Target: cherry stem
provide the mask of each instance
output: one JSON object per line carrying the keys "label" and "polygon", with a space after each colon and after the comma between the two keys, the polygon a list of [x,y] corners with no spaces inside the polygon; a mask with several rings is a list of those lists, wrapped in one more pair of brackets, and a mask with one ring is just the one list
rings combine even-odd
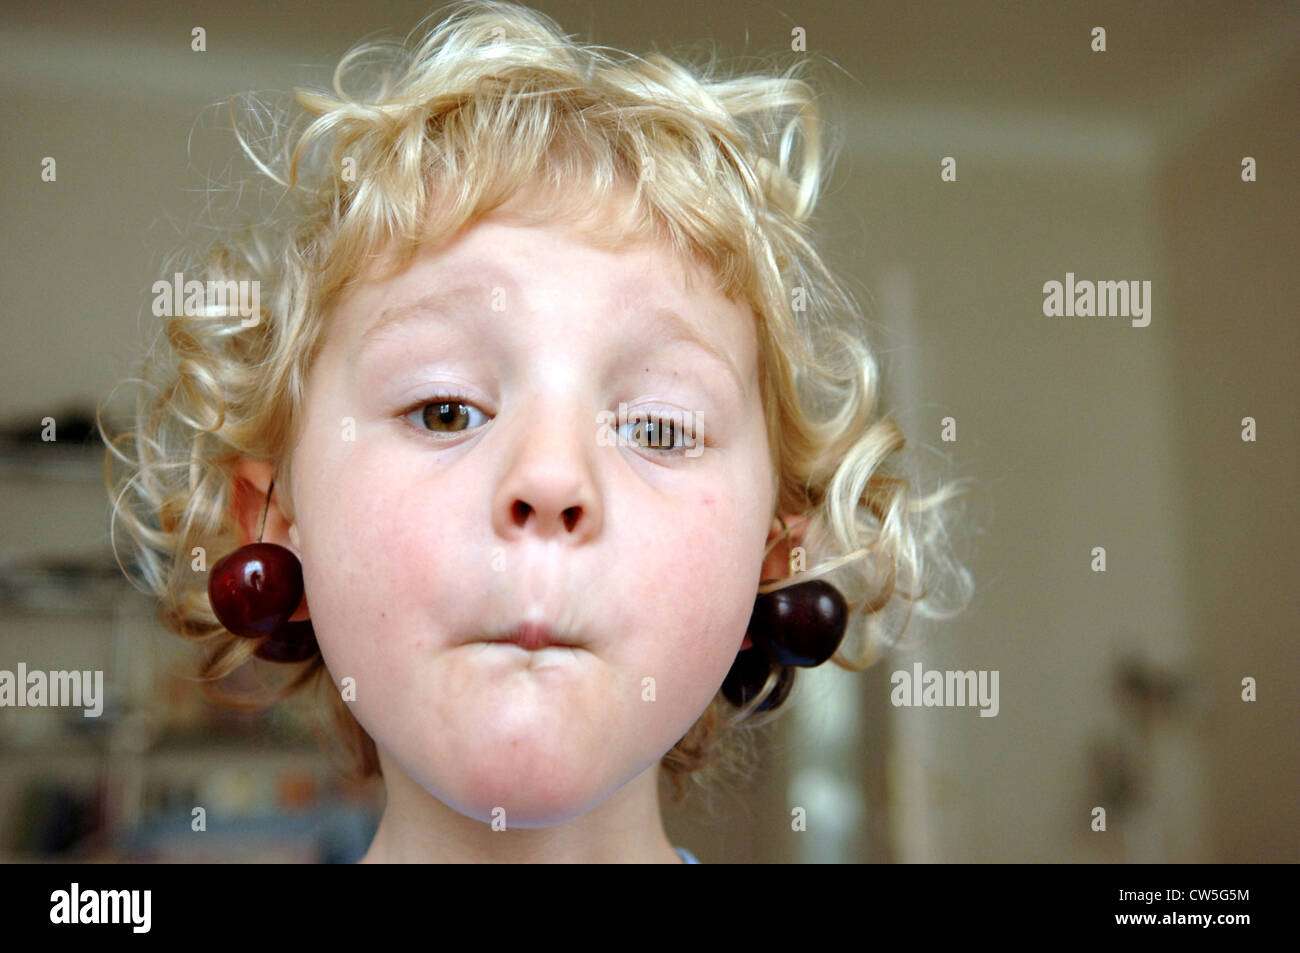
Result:
{"label": "cherry stem", "polygon": [[261,543],[271,496],[274,485],[274,479],[272,479],[268,488],[268,494],[261,521],[259,528],[258,543]]}

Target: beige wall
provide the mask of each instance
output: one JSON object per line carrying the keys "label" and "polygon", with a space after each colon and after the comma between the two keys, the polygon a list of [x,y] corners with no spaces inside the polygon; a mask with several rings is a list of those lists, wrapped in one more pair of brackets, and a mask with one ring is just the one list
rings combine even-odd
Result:
{"label": "beige wall", "polygon": [[[1300,520],[1297,394],[1300,346],[1296,301],[1300,300],[1299,159],[1296,149],[1300,58],[1217,113],[1173,148],[1157,174],[1163,251],[1180,322],[1168,349],[1168,365],[1181,410],[1169,422],[1182,481],[1171,500],[1182,520],[1189,636],[1197,652],[1197,672],[1205,688],[1207,709],[1200,738],[1208,777],[1205,823],[1208,854],[1222,862],[1295,862],[1300,856],[1300,808],[1297,804],[1297,639]],[[1241,160],[1252,155],[1258,163],[1258,182],[1241,182]],[[1242,442],[1241,419],[1250,416],[1257,421],[1258,441]],[[1257,679],[1258,702],[1241,701],[1241,679]]]}

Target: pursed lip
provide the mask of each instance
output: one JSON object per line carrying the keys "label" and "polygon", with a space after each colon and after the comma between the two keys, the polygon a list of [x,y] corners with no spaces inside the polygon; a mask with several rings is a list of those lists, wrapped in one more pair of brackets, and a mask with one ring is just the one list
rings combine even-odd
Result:
{"label": "pursed lip", "polygon": [[478,641],[489,643],[510,643],[530,651],[556,646],[579,648],[584,647],[579,640],[564,633],[555,631],[545,622],[525,620],[498,634],[486,636]]}

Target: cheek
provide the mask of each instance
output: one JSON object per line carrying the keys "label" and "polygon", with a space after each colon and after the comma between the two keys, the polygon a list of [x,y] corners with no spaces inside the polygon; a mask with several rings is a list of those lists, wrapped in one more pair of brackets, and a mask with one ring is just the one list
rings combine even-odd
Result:
{"label": "cheek", "polygon": [[453,547],[447,545],[446,513],[458,511],[454,500],[419,492],[417,483],[377,455],[367,453],[364,443],[331,446],[327,436],[323,451],[311,463],[315,475],[301,507],[304,576],[312,618],[327,663],[338,678],[350,673],[388,681],[400,670],[402,652],[419,651],[426,633],[415,627],[410,645],[402,645],[401,624],[414,609],[453,600],[458,561]]}
{"label": "cheek", "polygon": [[622,632],[644,631],[644,642],[640,645],[648,675],[654,675],[660,700],[678,697],[700,711],[717,690],[739,651],[754,604],[761,551],[743,525],[753,522],[752,514],[738,512],[720,502],[721,494],[704,494],[692,513],[688,532],[666,536],[641,552],[638,562],[643,579],[636,598],[629,600],[618,627]]}

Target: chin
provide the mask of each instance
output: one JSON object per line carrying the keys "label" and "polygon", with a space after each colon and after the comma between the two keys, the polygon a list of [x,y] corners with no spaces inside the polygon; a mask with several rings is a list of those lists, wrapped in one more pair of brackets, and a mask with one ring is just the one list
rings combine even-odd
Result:
{"label": "chin", "polygon": [[526,751],[522,745],[503,752],[487,753],[462,765],[455,779],[444,789],[449,796],[446,803],[458,812],[487,824],[505,825],[506,829],[529,829],[557,826],[582,815],[601,802],[616,785],[605,784],[603,775],[593,770],[591,764],[569,763],[548,751]]}

